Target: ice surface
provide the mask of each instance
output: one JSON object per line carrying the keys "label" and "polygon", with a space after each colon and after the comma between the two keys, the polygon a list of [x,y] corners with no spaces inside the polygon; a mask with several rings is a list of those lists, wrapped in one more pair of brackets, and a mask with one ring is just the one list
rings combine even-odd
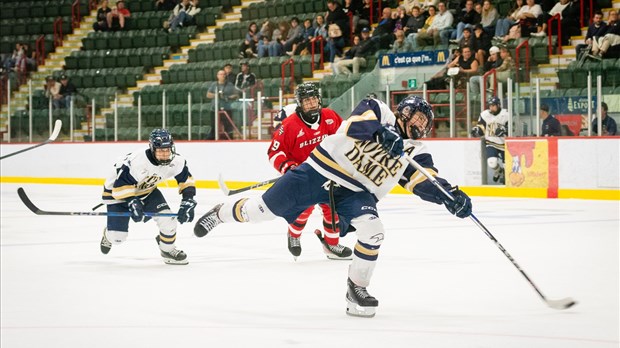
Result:
{"label": "ice surface", "polygon": [[[2,347],[320,347],[552,347],[556,348],[619,347],[619,257],[620,201],[519,199],[474,197],[474,212],[550,300],[571,296],[580,303],[563,312],[548,308],[516,269],[486,235],[469,220],[454,218],[442,207],[405,195],[388,196],[378,207],[387,232],[369,292],[381,301],[375,319],[356,318],[345,315],[345,295],[348,261],[329,261],[323,254],[320,243],[311,231],[320,226],[319,212],[314,213],[302,238],[302,254],[295,263],[286,246],[286,223],[282,219],[260,224],[222,224],[201,240],[192,234],[193,223],[179,226],[177,246],[188,253],[189,266],[164,265],[155,242],[156,224],[130,224],[129,240],[103,256],[98,249],[105,217],[34,216],[19,200],[15,184],[1,184],[1,343]],[[37,185],[23,185],[33,202],[46,210],[86,211],[98,203],[101,188],[93,186]],[[199,190],[197,213],[202,214],[218,201],[235,199],[214,190]],[[180,199],[175,188],[162,189],[172,207],[178,207]],[[356,236],[348,235],[341,243],[352,247]],[[259,195],[260,191],[237,196]]]}

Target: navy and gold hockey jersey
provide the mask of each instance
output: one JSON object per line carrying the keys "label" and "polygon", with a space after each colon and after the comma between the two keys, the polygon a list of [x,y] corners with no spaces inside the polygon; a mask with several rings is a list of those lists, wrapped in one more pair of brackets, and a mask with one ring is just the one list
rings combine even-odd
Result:
{"label": "navy and gold hockey jersey", "polygon": [[184,199],[193,197],[196,192],[194,180],[190,173],[185,159],[181,156],[177,154],[169,164],[165,165],[157,165],[151,154],[150,149],[134,151],[119,159],[115,164],[112,172],[108,175],[104,185],[103,199],[105,203],[110,204],[131,200],[135,197],[142,197],[146,196],[152,192],[160,182],[173,178],[176,180],[179,186],[179,193],[182,194]]}

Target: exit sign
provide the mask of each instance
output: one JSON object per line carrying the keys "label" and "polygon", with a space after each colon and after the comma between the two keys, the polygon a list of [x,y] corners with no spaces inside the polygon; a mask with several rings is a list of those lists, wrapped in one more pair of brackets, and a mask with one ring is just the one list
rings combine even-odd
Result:
{"label": "exit sign", "polygon": [[408,88],[412,89],[417,88],[417,79],[409,79],[408,82]]}

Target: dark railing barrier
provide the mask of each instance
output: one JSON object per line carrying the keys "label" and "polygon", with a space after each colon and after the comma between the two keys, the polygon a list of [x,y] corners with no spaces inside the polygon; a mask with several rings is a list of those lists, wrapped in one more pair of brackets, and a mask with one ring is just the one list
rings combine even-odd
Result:
{"label": "dark railing barrier", "polygon": [[45,37],[46,36],[42,35],[36,40],[35,44],[36,60],[37,65],[40,66],[44,64],[45,60],[46,53],[45,50]]}
{"label": "dark railing barrier", "polygon": [[493,75],[493,88],[492,88],[494,97],[496,94],[497,96],[497,76],[496,71],[495,69],[491,69],[482,76],[482,83],[481,87],[482,93],[481,104],[482,102],[485,106],[485,110],[486,108],[487,95],[486,97],[487,90],[487,80],[490,75]]}
{"label": "dark railing barrier", "polygon": [[526,81],[529,80],[529,68],[530,70],[529,57],[530,53],[529,46],[529,42],[526,40],[520,44],[516,47],[515,56],[515,65],[517,73],[516,76],[516,81],[518,82],[522,82],[519,76],[521,70],[520,67],[520,55],[521,49],[525,48],[525,65],[524,70],[526,73]]}
{"label": "dark railing barrier", "polygon": [[314,72],[315,68],[315,48],[317,41],[319,45],[320,58],[320,62],[319,69],[322,70],[324,69],[324,38],[321,36],[317,36],[310,41],[311,45],[311,71]]}
{"label": "dark railing barrier", "polygon": [[560,14],[556,14],[547,21],[548,39],[548,44],[549,56],[553,55],[552,54],[553,49],[552,44],[552,23],[555,19],[557,22],[557,39],[558,49],[557,54],[561,54],[562,52],[562,41],[561,20],[561,16]]}
{"label": "dark railing barrier", "polygon": [[293,59],[289,59],[287,60],[281,64],[281,87],[284,94],[285,88],[285,69],[287,65],[289,66],[290,78],[289,87],[291,87],[294,82],[294,63]]}
{"label": "dark railing barrier", "polygon": [[62,26],[63,22],[62,17],[58,17],[54,22],[53,24],[54,32],[54,47],[62,46],[63,38]]}
{"label": "dark railing barrier", "polygon": [[76,0],[72,5],[71,9],[72,15],[72,28],[78,28],[80,25],[81,20],[80,7],[80,0]]}

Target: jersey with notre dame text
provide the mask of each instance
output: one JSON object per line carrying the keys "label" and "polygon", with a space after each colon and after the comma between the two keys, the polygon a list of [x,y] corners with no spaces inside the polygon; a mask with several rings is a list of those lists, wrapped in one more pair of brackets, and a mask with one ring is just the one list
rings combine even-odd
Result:
{"label": "jersey with notre dame text", "polygon": [[109,174],[104,184],[103,200],[107,203],[117,203],[133,199],[135,197],[143,197],[151,193],[156,188],[157,184],[165,180],[173,178],[176,180],[179,186],[179,192],[186,198],[192,198],[196,193],[194,180],[187,166],[186,160],[181,156],[177,154],[169,164],[163,165],[157,165],[153,158],[149,149],[145,150],[139,150],[128,154],[120,158],[115,164],[113,169]]}
{"label": "jersey with notre dame text", "polygon": [[[353,112],[350,118],[343,123],[337,133],[326,138],[321,143],[311,154],[307,161],[314,169],[327,178],[355,192],[366,191],[372,193],[378,201],[387,194],[395,185],[399,184],[423,199],[431,202],[440,203],[442,195],[423,174],[419,172],[403,157],[393,158],[375,139],[374,134],[384,125],[394,125],[396,121],[394,114],[383,104],[371,99],[366,99],[359,104]],[[431,156],[424,145],[420,141],[404,140],[404,154],[414,159],[432,175],[437,176],[438,171],[434,166]],[[450,186],[443,178],[435,177],[444,187]]]}
{"label": "jersey with notre dame text", "polygon": [[310,154],[324,138],[336,132],[342,123],[341,117],[334,111],[330,109],[324,108],[321,110],[320,121],[315,129],[313,129],[303,122],[299,116],[295,113],[284,120],[280,129],[276,131],[268,151],[269,160],[273,167],[280,172],[285,165],[296,165],[300,164],[306,160]]}
{"label": "jersey with notre dame text", "polygon": [[507,131],[509,116],[507,110],[503,109],[502,108],[496,116],[487,109],[482,112],[478,121],[477,125],[483,130],[485,135],[486,145],[492,146],[495,145],[499,145],[498,149],[503,150],[505,141],[505,137],[500,137],[496,136],[496,131],[499,126],[506,128],[506,133]]}

